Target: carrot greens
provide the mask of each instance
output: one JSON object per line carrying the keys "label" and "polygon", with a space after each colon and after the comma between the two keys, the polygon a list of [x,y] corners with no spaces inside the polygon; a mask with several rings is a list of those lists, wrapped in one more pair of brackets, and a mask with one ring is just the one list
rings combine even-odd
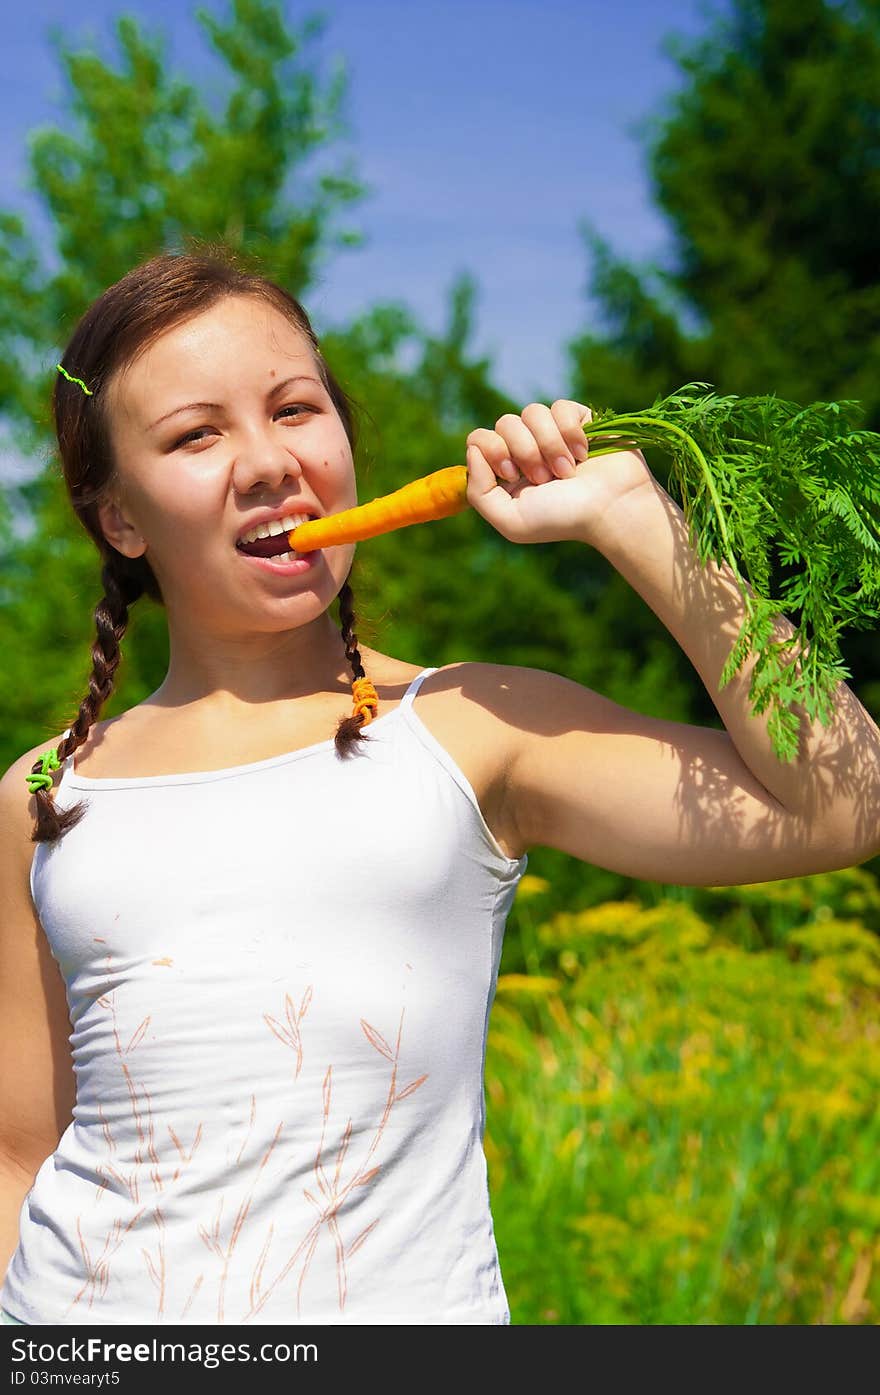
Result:
{"label": "carrot greens", "polygon": [[[790,762],[797,756],[800,719],[791,706],[797,703],[826,726],[833,721],[833,695],[839,681],[851,676],[842,659],[837,638],[844,628],[874,629],[880,616],[880,435],[857,426],[862,409],[856,401],[816,402],[804,407],[771,395],[744,397],[717,395],[709,383],[691,382],[640,411],[619,413],[610,408],[597,412],[583,427],[592,457],[629,447],[663,452],[672,460],[667,490],[680,505],[689,526],[690,541],[701,561],[728,562],[744,599],[746,616],[720,676],[722,689],[755,651],[749,694],[755,714],[771,709],[767,730],[779,759]],[[773,642],[774,616],[792,610],[801,611],[792,638]],[[770,594],[774,564],[794,569],[781,583],[776,598]]]}

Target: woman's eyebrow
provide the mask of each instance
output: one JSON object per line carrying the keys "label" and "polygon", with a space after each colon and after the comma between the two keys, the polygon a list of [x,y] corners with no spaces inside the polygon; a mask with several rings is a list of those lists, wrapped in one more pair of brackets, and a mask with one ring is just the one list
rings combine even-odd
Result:
{"label": "woman's eyebrow", "polygon": [[[171,417],[180,413],[195,409],[211,409],[222,410],[222,404],[213,402],[193,402],[173,409],[156,420],[146,430],[151,431]],[[295,375],[275,384],[267,393],[267,401],[271,400],[291,384],[300,381],[312,382],[321,387],[322,385],[318,379],[311,375]]]}

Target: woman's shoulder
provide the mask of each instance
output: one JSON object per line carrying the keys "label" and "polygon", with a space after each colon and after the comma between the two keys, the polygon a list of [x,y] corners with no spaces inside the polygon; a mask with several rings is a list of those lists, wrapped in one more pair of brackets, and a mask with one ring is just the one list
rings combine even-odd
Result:
{"label": "woman's shoulder", "polygon": [[[26,781],[40,757],[60,744],[63,737],[62,733],[54,737],[50,736],[16,758],[0,777],[0,838],[3,842],[7,870],[12,863],[18,868],[26,885],[35,848],[31,837],[37,812],[36,796],[29,788]],[[57,786],[58,776],[50,771]]]}
{"label": "woman's shoulder", "polygon": [[508,799],[508,778],[516,747],[517,728],[511,717],[516,704],[511,701],[511,690],[517,686],[516,672],[503,665],[473,661],[460,661],[439,667],[424,679],[413,702],[413,710],[423,725],[452,758],[471,786],[485,820],[505,855],[514,859],[522,854]]}
{"label": "woman's shoulder", "polygon": [[[492,700],[492,695],[503,681],[504,666],[464,660],[436,666],[433,672],[428,672],[420,684],[414,698],[420,708],[447,709],[460,721],[478,721],[483,717],[491,717],[499,705]],[[377,662],[371,665],[365,661],[366,676],[373,681],[382,700],[383,689],[388,702],[401,700],[414,679],[429,666],[406,663],[383,655],[376,655]]]}
{"label": "woman's shoulder", "polygon": [[486,789],[503,784],[514,748],[516,729],[511,720],[511,689],[516,671],[504,665],[475,661],[457,661],[437,668],[422,681],[412,707],[432,733],[455,757],[459,764],[475,771],[480,785]]}
{"label": "woman's shoulder", "polygon": [[[458,719],[482,724],[506,726],[509,715],[511,697],[519,669],[502,664],[466,660],[453,662],[439,667],[425,678],[419,689],[419,700],[424,704],[431,695],[438,699],[437,706],[445,705],[455,712]],[[413,668],[413,677],[422,670]]]}
{"label": "woman's shoulder", "polygon": [[[413,709],[444,745],[454,744],[458,748],[483,748],[488,762],[503,766],[508,758],[515,731],[511,721],[514,694],[520,669],[502,664],[463,660],[438,666],[422,680],[413,699]],[[374,682],[382,705],[383,693],[387,702],[401,701],[411,682],[424,670],[424,666],[406,663],[386,655],[373,654],[363,660],[367,675]]]}
{"label": "woman's shoulder", "polygon": [[[41,757],[50,751],[59,748],[65,733],[49,736],[17,757],[0,777],[0,803],[2,803],[5,817],[21,818],[27,821],[35,816],[34,798],[26,784],[26,777],[33,772],[33,768]],[[20,813],[23,806],[24,814]]]}

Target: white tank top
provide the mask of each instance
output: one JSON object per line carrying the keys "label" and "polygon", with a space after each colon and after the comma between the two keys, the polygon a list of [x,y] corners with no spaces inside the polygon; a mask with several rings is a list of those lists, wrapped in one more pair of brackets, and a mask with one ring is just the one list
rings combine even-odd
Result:
{"label": "white tank top", "polygon": [[483,1139],[485,1046],[506,918],[529,858],[508,859],[488,828],[469,780],[416,714],[411,702],[430,667],[416,676],[399,706],[373,720],[357,756],[338,758],[332,739],[296,751],[222,770],[132,778],[87,779],[66,759],[54,800],[61,809],[85,797],[89,812],[55,847],[38,843],[30,870],[33,901],[66,985],[77,1090],[73,1118],[21,1204],[18,1243],[0,1293],[2,1307],[25,1323],[282,1324],[510,1323],[490,1211]]}

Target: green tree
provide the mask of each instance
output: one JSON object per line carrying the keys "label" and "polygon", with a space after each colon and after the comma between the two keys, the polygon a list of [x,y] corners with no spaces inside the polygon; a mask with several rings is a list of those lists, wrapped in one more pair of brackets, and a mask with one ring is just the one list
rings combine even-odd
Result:
{"label": "green tree", "polygon": [[668,119],[660,123],[652,155],[655,198],[672,219],[679,259],[673,287],[710,327],[711,359],[738,390],[772,391],[794,399],[839,396],[862,399],[875,427],[880,423],[880,281],[877,274],[876,231],[880,217],[880,170],[877,162],[880,125],[880,13],[875,0],[736,0],[729,18],[693,47],[671,44],[688,79]]}
{"label": "green tree", "polygon": [[[580,225],[590,264],[588,286],[606,322],[602,331],[578,335],[568,346],[573,396],[623,410],[647,406],[655,396],[692,379],[712,382],[722,393],[774,393],[799,402],[854,398],[864,404],[866,426],[880,429],[880,287],[875,246],[880,214],[880,6],[876,0],[733,0],[697,40],[667,40],[667,50],[680,66],[682,85],[642,126],[655,202],[669,224],[673,247],[668,263],[637,267],[618,257],[588,221]],[[844,635],[842,651],[863,702],[875,713],[880,710],[880,677],[873,634]],[[640,662],[659,635],[653,619],[630,590],[618,605],[626,615],[641,611],[630,628]],[[704,690],[694,690],[693,720],[716,724],[714,708]],[[571,560],[563,551],[555,557],[554,577],[561,586],[569,585]],[[657,455],[649,463],[663,484],[667,462]]]}
{"label": "green tree", "polygon": [[708,33],[694,41],[668,40],[665,47],[684,75],[680,89],[643,126],[654,199],[669,223],[673,246],[670,266],[633,267],[620,260],[586,222],[581,227],[593,264],[592,290],[608,318],[607,333],[577,337],[569,346],[574,376],[600,398],[623,408],[645,405],[646,394],[673,389],[685,374],[708,379],[727,392],[769,392],[803,401],[836,396],[862,400],[872,429],[880,425],[880,297],[875,230],[880,220],[880,7],[875,0],[730,0],[729,12],[716,17]]}

